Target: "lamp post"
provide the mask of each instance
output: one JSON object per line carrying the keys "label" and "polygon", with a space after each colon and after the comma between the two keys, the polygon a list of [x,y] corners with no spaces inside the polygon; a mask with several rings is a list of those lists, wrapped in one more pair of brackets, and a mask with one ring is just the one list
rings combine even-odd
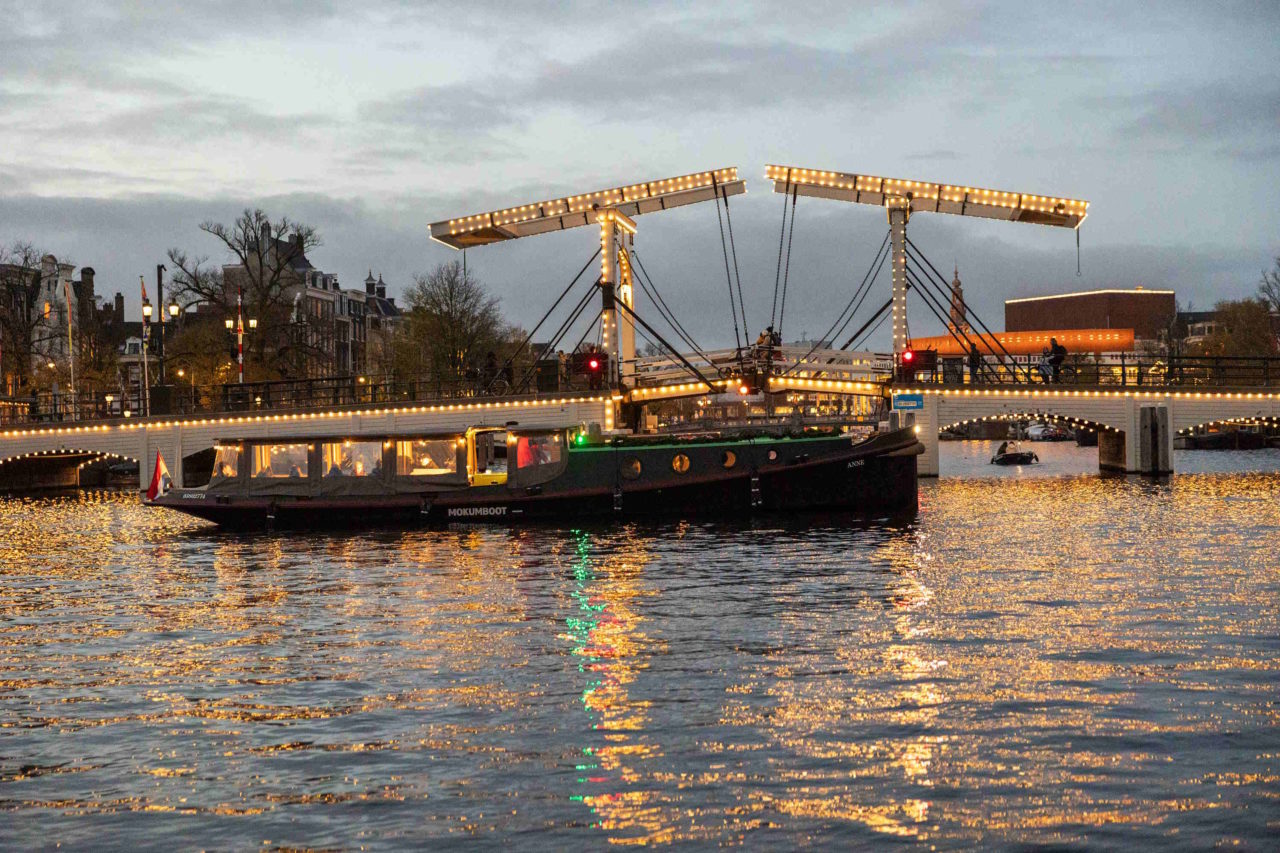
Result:
{"label": "lamp post", "polygon": [[[242,298],[238,289],[237,306],[237,316],[235,320],[228,318],[224,321],[227,331],[235,333],[237,344],[237,355],[238,383],[242,384],[244,380],[244,370],[243,347],[245,328],[245,322],[242,310]],[[248,323],[249,330],[256,330],[258,322],[256,318],[249,318]]]}
{"label": "lamp post", "polygon": [[165,372],[164,342],[164,321],[163,308],[164,304],[163,293],[163,273],[167,270],[163,264],[157,264],[156,269],[157,304],[162,309],[157,319],[158,327],[157,354],[159,362],[158,373],[158,385],[166,385]]}
{"label": "lamp post", "polygon": [[142,306],[143,324],[143,329],[141,353],[142,367],[141,377],[143,388],[142,400],[144,416],[150,414],[149,350],[150,324],[153,308],[149,300],[144,297]]}

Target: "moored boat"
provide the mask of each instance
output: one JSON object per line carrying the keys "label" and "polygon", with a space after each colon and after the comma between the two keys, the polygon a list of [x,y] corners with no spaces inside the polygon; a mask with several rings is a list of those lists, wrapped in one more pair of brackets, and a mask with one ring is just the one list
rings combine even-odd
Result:
{"label": "moored boat", "polygon": [[914,513],[917,506],[916,457],[923,450],[912,429],[898,429],[864,438],[840,432],[792,436],[709,434],[693,437],[658,436],[593,438],[576,426],[522,430],[515,426],[479,426],[454,434],[304,437],[222,441],[217,447],[212,479],[205,488],[175,488],[149,502],[234,528],[314,528],[462,522],[518,523],[536,519],[567,521],[593,516],[616,517],[658,514],[696,515],[816,509],[849,511],[869,515]]}

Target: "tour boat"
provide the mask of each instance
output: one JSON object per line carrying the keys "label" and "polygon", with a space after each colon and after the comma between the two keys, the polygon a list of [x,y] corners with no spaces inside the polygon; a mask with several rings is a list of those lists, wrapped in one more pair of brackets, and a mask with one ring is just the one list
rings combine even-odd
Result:
{"label": "tour boat", "polygon": [[911,427],[861,436],[840,432],[780,436],[719,433],[694,436],[591,436],[577,425],[556,428],[474,426],[462,433],[250,439],[218,442],[211,481],[203,488],[173,488],[147,502],[235,528],[313,528],[463,522],[579,521],[591,516],[622,517],[657,514],[695,515],[794,510],[846,510],[865,515],[913,514],[917,507],[916,455],[924,451]]}

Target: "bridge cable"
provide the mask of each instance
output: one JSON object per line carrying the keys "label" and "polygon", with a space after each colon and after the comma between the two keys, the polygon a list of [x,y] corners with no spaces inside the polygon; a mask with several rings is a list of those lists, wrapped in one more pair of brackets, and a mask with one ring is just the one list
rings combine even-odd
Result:
{"label": "bridge cable", "polygon": [[[568,318],[561,324],[547,346],[547,350],[554,349],[566,332],[577,320],[595,293],[595,286],[586,291],[575,307],[570,313]],[[536,369],[536,360],[522,376],[516,387],[525,387],[526,382],[532,375]]]}
{"label": "bridge cable", "polygon": [[796,215],[796,201],[798,190],[798,186],[792,190],[790,226],[788,232],[786,258],[782,282],[781,299],[780,298],[778,322],[775,330],[780,337],[784,320],[786,299],[788,286],[792,239],[794,235],[794,223]]}
{"label": "bridge cable", "polygon": [[889,256],[890,252],[886,251],[888,239],[888,233],[882,248],[883,254],[876,266],[874,272],[870,272],[869,278],[864,279],[864,284],[867,288],[862,294],[857,303],[839,328],[825,336],[833,342],[841,335],[856,315],[862,304],[870,293],[869,285],[875,281]]}
{"label": "bridge cable", "polygon": [[516,358],[522,353],[538,330],[578,281],[600,254],[600,250],[598,248],[561,294],[521,343],[514,353],[510,356],[499,371],[491,378],[481,393],[487,392],[499,375],[504,375],[514,362]]}
{"label": "bridge cable", "polygon": [[717,202],[716,207],[717,217],[722,245],[722,250],[726,272],[726,278],[735,333],[735,345],[739,350],[743,347],[739,329],[737,308],[734,301],[734,296],[727,245],[725,237],[724,223],[720,211],[718,184],[713,173],[712,180]]}
{"label": "bridge cable", "polygon": [[[928,275],[921,263],[929,264],[928,259],[918,252],[909,250],[906,257],[922,275],[939,298],[944,301],[950,299],[948,286],[940,276],[936,280]],[[995,343],[994,348],[986,339],[981,331],[973,332],[979,341],[991,354],[995,355],[997,347],[1012,359],[1012,355],[1005,349],[999,339],[992,334],[979,317],[967,306],[963,306],[965,318],[974,320],[977,325],[986,330],[987,334]]]}
{"label": "bridge cable", "polygon": [[634,248],[631,253],[636,263],[636,267],[643,275],[635,277],[644,291],[650,298],[659,312],[681,339],[703,358],[707,358],[705,353],[692,336],[679,321],[674,312],[669,307],[644,267]]}
{"label": "bridge cable", "polygon": [[790,190],[790,169],[788,169],[782,208],[782,221],[780,231],[778,255],[775,276],[775,286],[769,326],[774,328],[776,321],[778,293],[780,287],[784,238],[786,233],[787,213],[787,200],[786,195]]}
{"label": "bridge cable", "polygon": [[[966,305],[965,310],[965,315],[972,318],[976,325],[980,327],[1010,361],[1013,371],[1013,375],[1016,376],[1018,364],[1016,360],[999,339],[989,328],[982,319]],[[905,240],[911,254],[918,256],[917,264],[922,260],[930,269],[936,279],[945,285],[945,280],[929,260],[911,241],[909,237]],[[1031,367],[1027,365],[1025,371],[1028,382],[1032,382]],[[988,345],[987,348],[992,355],[996,355],[995,348]]]}
{"label": "bridge cable", "polygon": [[746,338],[746,343],[750,344],[750,328],[745,313],[745,302],[742,290],[738,262],[736,254],[736,244],[731,219],[727,191],[722,188],[721,192],[725,208],[725,215],[733,261],[734,275],[737,286],[738,303],[742,318],[743,331]]}
{"label": "bridge cable", "polygon": [[636,281],[640,286],[641,291],[645,293],[657,309],[659,314],[667,323],[684,344],[692,350],[696,351],[700,356],[704,355],[677,326],[672,322],[672,318],[668,316],[664,312],[651,291],[642,278],[637,276]]}
{"label": "bridge cable", "polygon": [[965,353],[969,352],[974,345],[962,329],[948,322],[946,313],[937,299],[922,283],[908,266],[905,270],[907,280],[924,299],[926,305],[934,315],[945,327],[950,335]]}
{"label": "bridge cable", "polygon": [[826,340],[834,344],[834,339],[840,335],[856,315],[866,297],[870,292],[869,284],[875,279],[883,265],[887,254],[886,250],[889,240],[889,235],[887,231],[885,237],[862,281],[846,305],[837,316],[828,330],[816,340],[814,345],[801,360],[784,371],[784,376],[806,361]]}
{"label": "bridge cable", "polygon": [[954,340],[965,353],[972,352],[975,346],[973,340],[963,328],[951,324],[947,317],[947,310],[943,303],[946,299],[946,294],[932,282],[927,283],[933,287],[932,292],[910,267],[906,266],[905,270],[908,281],[920,295],[925,298],[925,303]]}
{"label": "bridge cable", "polygon": [[[996,355],[997,346],[1003,354],[1009,357],[1016,369],[1017,363],[1013,356],[1004,346],[997,336],[988,328],[983,320],[968,305],[964,305],[964,314],[967,318],[971,318],[986,334],[995,343],[994,347],[987,343],[981,333],[977,334],[979,338],[991,354]],[[945,279],[937,270],[923,253],[908,240],[908,257],[923,271],[922,262],[932,271],[934,284],[946,297],[947,286]]]}
{"label": "bridge cable", "polygon": [[[927,280],[922,281],[909,265],[905,270],[908,280],[920,294],[932,302],[931,309],[937,317],[941,311],[943,315],[938,318],[944,325],[952,337],[961,347],[966,354],[972,352],[976,345],[965,329],[950,323],[945,305],[948,296],[946,292],[935,283]],[[979,340],[985,344],[985,340],[981,337],[980,333],[975,333]],[[908,255],[910,261],[916,260]],[[937,311],[932,307],[936,305]],[[917,262],[916,268],[920,269]]]}
{"label": "bridge cable", "polygon": [[839,349],[849,350],[855,341],[861,342],[865,331],[867,338],[879,328],[893,304],[893,299],[891,298],[869,318],[860,329],[853,334]]}
{"label": "bridge cable", "polygon": [[630,316],[634,322],[638,323],[647,331],[656,338],[661,345],[666,347],[696,378],[708,385],[709,389],[714,385],[676,349],[631,308],[623,303],[618,301],[617,306]]}

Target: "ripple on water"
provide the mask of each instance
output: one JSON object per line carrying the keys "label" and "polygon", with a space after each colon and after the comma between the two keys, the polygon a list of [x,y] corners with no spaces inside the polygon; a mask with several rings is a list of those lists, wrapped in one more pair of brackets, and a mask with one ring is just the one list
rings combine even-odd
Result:
{"label": "ripple on water", "polygon": [[661,523],[585,529],[383,531],[347,536],[227,536],[113,494],[3,501],[0,527],[0,843],[92,845],[106,837],[157,848],[210,837],[227,846],[406,847],[465,837],[496,847],[672,841],[788,847],[819,839],[833,847],[911,838],[946,848],[985,843],[1208,846],[1236,841],[1264,848],[1276,830],[1280,570],[1274,556],[1280,481],[1274,474],[1212,472],[1220,458],[1164,482],[1094,477],[1074,447],[1055,457],[1062,476],[985,478],[974,450],[968,477],[923,484],[921,516],[912,524],[863,524],[840,517],[767,518],[741,524]]}

